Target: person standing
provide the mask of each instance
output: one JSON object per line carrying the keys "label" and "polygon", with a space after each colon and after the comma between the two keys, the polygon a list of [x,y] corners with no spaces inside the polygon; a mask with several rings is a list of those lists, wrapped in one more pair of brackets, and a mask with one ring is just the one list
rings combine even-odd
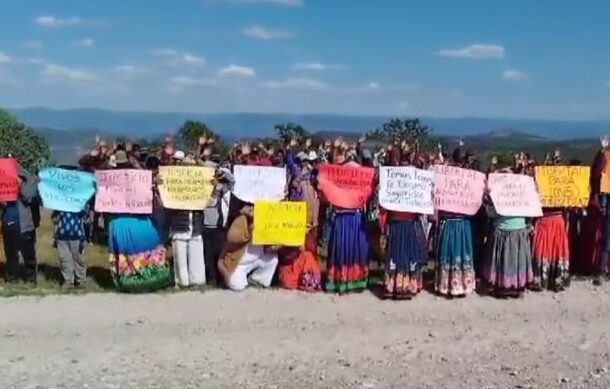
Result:
{"label": "person standing", "polygon": [[61,212],[57,211],[52,214],[52,218],[56,226],[56,231],[55,236],[59,258],[60,269],[63,279],[63,288],[84,288],[86,281],[86,261],[84,255],[85,232],[84,225],[87,211],[77,212]]}
{"label": "person standing", "polygon": [[[32,213],[33,202],[38,196],[37,184],[35,178],[28,174],[24,169],[20,167],[19,177],[20,183],[19,198],[15,201],[0,204],[0,218],[2,222],[2,231],[6,261],[6,283],[15,283],[21,279],[28,283],[37,284],[36,233],[36,229]],[[20,268],[19,259],[20,254],[23,259],[23,269]]]}

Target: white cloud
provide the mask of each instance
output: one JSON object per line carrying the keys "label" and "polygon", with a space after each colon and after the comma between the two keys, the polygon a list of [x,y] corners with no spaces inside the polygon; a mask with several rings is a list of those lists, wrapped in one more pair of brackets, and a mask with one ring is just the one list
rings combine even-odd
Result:
{"label": "white cloud", "polygon": [[240,66],[232,64],[220,70],[219,73],[222,76],[226,77],[247,78],[255,77],[256,73],[254,69],[249,67]]}
{"label": "white cloud", "polygon": [[327,89],[328,85],[320,81],[312,79],[302,78],[294,78],[281,81],[268,81],[263,84],[265,87],[273,89],[297,89],[318,90]]}
{"label": "white cloud", "polygon": [[0,52],[0,63],[4,63],[4,64],[12,62],[12,59],[9,55],[2,52]]}
{"label": "white cloud", "polygon": [[299,7],[304,5],[304,0],[208,0],[208,2],[222,2],[238,4],[267,4],[283,6]]}
{"label": "white cloud", "polygon": [[342,70],[346,68],[343,65],[335,64],[328,65],[323,63],[317,62],[310,63],[296,63],[291,67],[295,70],[309,70],[316,71],[337,70]]}
{"label": "white cloud", "polygon": [[506,80],[513,81],[525,81],[529,79],[529,76],[525,73],[521,71],[513,69],[508,69],[510,70],[507,70],[502,73],[502,77]]}
{"label": "white cloud", "polygon": [[368,89],[375,89],[375,90],[380,88],[381,87],[379,83],[375,82],[370,82],[367,86]]}
{"label": "white cloud", "polygon": [[87,48],[91,48],[95,46],[95,40],[92,38],[83,38],[72,43],[74,47],[86,49]]}
{"label": "white cloud", "polygon": [[39,41],[29,41],[24,43],[24,47],[30,49],[35,50],[39,50],[43,48],[43,44]]}
{"label": "white cloud", "polygon": [[206,86],[213,86],[218,84],[217,80],[210,79],[206,79],[194,78],[182,76],[172,77],[169,81],[169,87],[174,90],[181,90],[189,87]]}
{"label": "white cloud", "polygon": [[116,66],[110,69],[111,72],[118,75],[128,78],[136,77],[150,73],[149,69],[128,64],[123,64],[125,65]]}
{"label": "white cloud", "polygon": [[408,108],[409,108],[409,103],[405,101],[401,101],[396,104],[396,108],[399,110],[404,110]]}
{"label": "white cloud", "polygon": [[43,15],[45,16],[40,16],[34,19],[34,22],[38,25],[42,27],[54,28],[69,27],[80,26],[85,24],[84,20],[79,17],[62,18],[58,18],[54,16],[50,15]]}
{"label": "white cloud", "polygon": [[464,48],[450,49],[440,49],[437,54],[444,57],[453,58],[483,59],[501,59],[505,57],[505,48],[500,45],[473,44]]}
{"label": "white cloud", "polygon": [[610,88],[610,81],[605,81],[603,82],[604,86],[605,86]]}
{"label": "white cloud", "polygon": [[183,53],[170,49],[160,49],[152,52],[152,55],[162,59],[172,66],[182,66],[192,68],[200,68],[205,66],[207,62],[205,58],[193,55],[189,53]]}
{"label": "white cloud", "polygon": [[93,73],[84,70],[51,64],[44,66],[43,75],[46,81],[51,82],[63,82],[73,84],[89,84],[99,82],[100,80],[99,76]]}
{"label": "white cloud", "polygon": [[280,39],[288,39],[292,38],[296,35],[292,32],[284,30],[278,30],[268,29],[262,26],[252,26],[243,30],[243,35],[253,38],[265,40]]}

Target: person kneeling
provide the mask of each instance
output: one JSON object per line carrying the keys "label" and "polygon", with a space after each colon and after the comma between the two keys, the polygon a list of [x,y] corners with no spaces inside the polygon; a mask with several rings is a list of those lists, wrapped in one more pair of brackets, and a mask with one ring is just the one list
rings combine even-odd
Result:
{"label": "person kneeling", "polygon": [[242,291],[250,284],[265,287],[270,287],[278,262],[277,250],[273,247],[256,245],[251,243],[253,228],[253,206],[247,206],[242,209],[240,216],[234,220],[229,229],[226,243],[218,264],[219,270],[223,276],[226,286],[230,289],[236,291]]}

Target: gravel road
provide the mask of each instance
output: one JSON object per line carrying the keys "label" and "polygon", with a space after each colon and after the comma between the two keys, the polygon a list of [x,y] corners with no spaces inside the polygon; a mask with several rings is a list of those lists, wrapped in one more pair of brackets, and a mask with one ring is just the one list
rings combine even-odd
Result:
{"label": "gravel road", "polygon": [[610,388],[610,283],[597,290],[587,282],[576,282],[566,294],[532,293],[519,300],[501,300],[476,296],[450,301],[424,293],[411,302],[381,301],[369,293],[339,297],[325,294],[304,294],[295,292],[251,290],[239,294],[226,291],[176,293],[133,296],[110,294],[9,298],[0,300],[0,388],[135,388],[183,389],[194,388],[449,388]]}

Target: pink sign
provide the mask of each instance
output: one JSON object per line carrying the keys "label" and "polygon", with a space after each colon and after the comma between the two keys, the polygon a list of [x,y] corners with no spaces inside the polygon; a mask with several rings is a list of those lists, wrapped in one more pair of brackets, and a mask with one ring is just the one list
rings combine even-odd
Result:
{"label": "pink sign", "polygon": [[433,193],[434,199],[434,203],[436,210],[456,213],[467,215],[473,215],[477,213],[481,206],[485,187],[485,176],[483,173],[467,169],[443,165],[435,165],[431,168],[435,172]]}
{"label": "pink sign", "polygon": [[151,171],[144,170],[124,169],[116,170],[102,170],[96,171],[97,193],[96,192],[95,210],[98,212],[113,213],[152,214],[152,175]]}
{"label": "pink sign", "polygon": [[537,217],[542,216],[542,210],[540,198],[533,178],[526,175],[494,173],[488,175],[488,186],[495,210],[499,215],[506,216]]}

